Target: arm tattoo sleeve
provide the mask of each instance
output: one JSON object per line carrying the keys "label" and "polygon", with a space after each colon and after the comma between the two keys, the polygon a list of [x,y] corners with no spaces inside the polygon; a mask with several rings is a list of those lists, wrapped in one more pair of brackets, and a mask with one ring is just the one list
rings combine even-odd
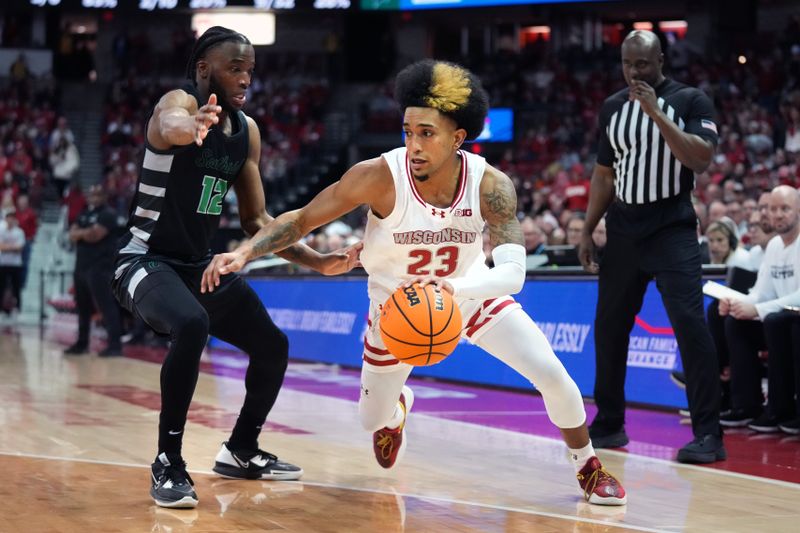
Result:
{"label": "arm tattoo sleeve", "polygon": [[264,255],[271,252],[283,250],[298,241],[302,236],[299,230],[293,222],[288,222],[279,226],[272,231],[260,237],[253,245],[253,250],[256,256]]}
{"label": "arm tattoo sleeve", "polygon": [[498,180],[492,189],[483,194],[483,201],[487,209],[484,216],[489,228],[491,245],[495,246],[508,243],[522,244],[524,241],[522,231],[516,216],[517,202],[516,193],[509,179]]}

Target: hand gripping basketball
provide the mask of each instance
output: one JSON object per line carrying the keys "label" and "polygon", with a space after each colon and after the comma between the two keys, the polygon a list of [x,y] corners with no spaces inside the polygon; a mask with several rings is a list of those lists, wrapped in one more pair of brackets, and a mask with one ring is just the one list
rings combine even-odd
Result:
{"label": "hand gripping basketball", "polygon": [[424,366],[436,364],[451,354],[459,342],[462,326],[461,311],[449,292],[431,284],[423,286],[416,283],[408,287],[400,286],[383,305],[379,321],[381,337],[388,350],[394,357],[402,362],[416,366]]}

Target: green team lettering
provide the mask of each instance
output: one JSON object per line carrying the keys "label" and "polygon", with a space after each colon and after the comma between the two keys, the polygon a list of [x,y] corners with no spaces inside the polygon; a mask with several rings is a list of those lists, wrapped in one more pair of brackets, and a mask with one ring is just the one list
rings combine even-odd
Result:
{"label": "green team lettering", "polygon": [[197,210],[199,214],[220,215],[222,210],[222,201],[227,191],[228,185],[226,180],[212,176],[205,175],[203,179],[203,188]]}

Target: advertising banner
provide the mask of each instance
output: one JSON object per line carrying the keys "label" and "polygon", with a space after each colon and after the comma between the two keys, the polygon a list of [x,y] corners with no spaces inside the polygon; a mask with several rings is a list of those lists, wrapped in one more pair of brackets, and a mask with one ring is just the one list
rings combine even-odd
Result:
{"label": "advertising banner", "polygon": [[[250,278],[250,283],[264,302],[274,321],[289,337],[291,359],[331,363],[352,367],[360,367],[368,304],[365,278],[330,279],[320,278],[276,279]],[[594,320],[598,285],[594,279],[545,279],[527,280],[522,292],[515,297],[541,328],[584,396],[592,396],[595,370]],[[680,365],[677,343],[655,284],[650,283],[641,312],[636,318],[630,337],[626,391],[628,401],[671,407],[686,407],[686,393],[674,385],[669,377],[670,371]],[[462,340],[455,352],[439,364],[413,370],[416,375],[513,388],[529,388],[530,384],[514,371],[482,350]],[[220,341],[212,338],[212,346],[224,346]]]}

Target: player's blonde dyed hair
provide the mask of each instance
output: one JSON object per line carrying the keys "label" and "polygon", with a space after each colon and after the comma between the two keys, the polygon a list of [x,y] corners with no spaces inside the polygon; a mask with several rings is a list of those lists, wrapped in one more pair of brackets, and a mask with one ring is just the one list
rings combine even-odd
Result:
{"label": "player's blonde dyed hair", "polygon": [[488,96],[479,79],[468,70],[456,64],[428,59],[416,62],[403,69],[396,77],[395,97],[403,112],[409,107],[420,107],[433,108],[453,120],[459,128],[464,129],[467,133],[466,140],[473,140],[481,133],[488,110]]}
{"label": "player's blonde dyed hair", "polygon": [[434,65],[432,75],[432,83],[430,87],[429,94],[425,99],[429,106],[445,113],[450,113],[457,110],[467,104],[472,91],[468,71],[456,65],[441,62]]}

